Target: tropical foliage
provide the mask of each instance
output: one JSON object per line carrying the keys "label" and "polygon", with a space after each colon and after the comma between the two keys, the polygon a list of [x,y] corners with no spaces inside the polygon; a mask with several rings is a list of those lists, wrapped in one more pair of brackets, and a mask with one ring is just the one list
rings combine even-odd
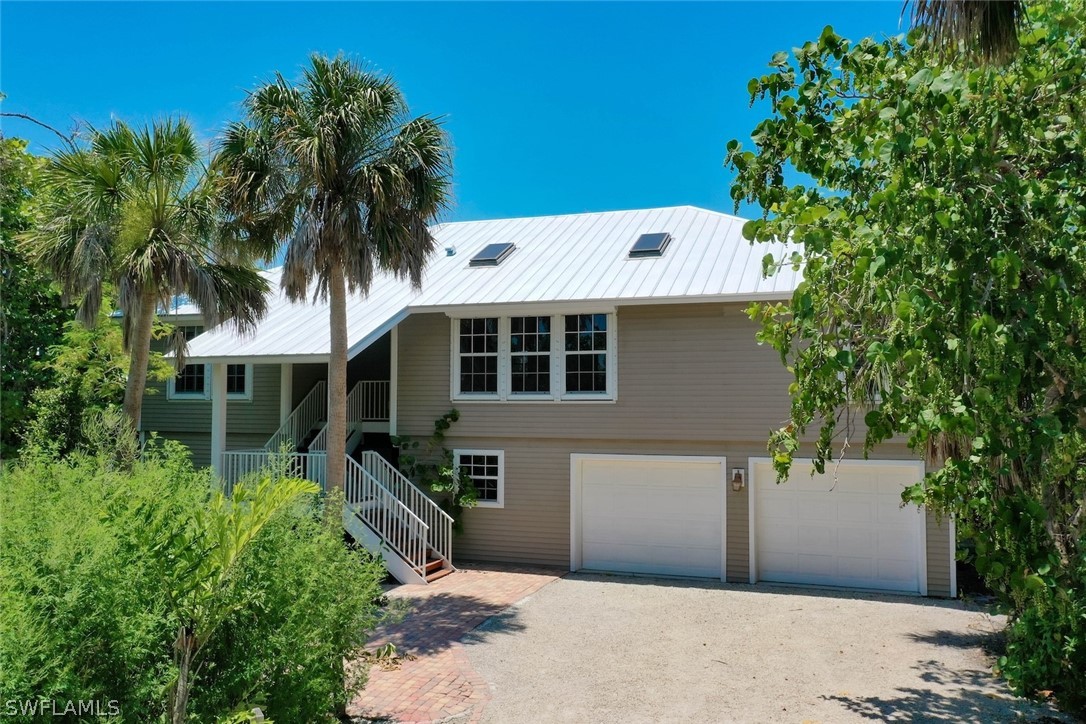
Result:
{"label": "tropical foliage", "polygon": [[1065,703],[1082,711],[1086,703],[1086,369],[1086,59],[1086,19],[1080,2],[1033,4],[1017,56],[1004,67],[970,67],[933,53],[923,34],[851,43],[827,27],[818,40],[773,57],[769,73],[749,82],[752,102],[768,102],[770,116],[754,129],[752,151],[730,141],[728,163],[738,173],[732,197],[758,203],[767,213],[744,227],[748,239],[790,239],[798,248],[788,258],[765,258],[769,274],[782,265],[803,264],[805,279],[788,303],[755,305],[750,312],[763,324],[759,339],[774,346],[795,376],[791,419],[770,441],[780,475],[802,448],[814,454],[818,470],[833,456],[864,452],[898,435],[927,460],[930,473],[906,494],[909,500],[955,516],[960,532],[976,540],[977,564],[1011,615],[1008,652],[1000,667],[1019,691],[1055,690]]}
{"label": "tropical foliage", "polygon": [[[213,494],[209,472],[192,470],[186,451],[174,443],[155,444],[140,458],[117,466],[118,449],[105,444],[95,455],[76,454],[61,462],[30,454],[0,473],[0,504],[5,514],[0,553],[0,700],[114,701],[122,721],[219,721],[257,706],[277,721],[327,721],[364,682],[364,668],[345,671],[344,662],[376,624],[383,567],[372,556],[345,548],[340,527],[326,523],[306,482],[283,479],[272,469],[229,497]],[[115,426],[106,420],[89,438],[103,443],[115,434]],[[134,446],[119,454],[133,455]]]}
{"label": "tropical foliage", "polygon": [[465,509],[475,507],[478,502],[478,491],[471,477],[456,465],[453,451],[444,445],[446,432],[459,420],[460,412],[453,408],[434,421],[434,430],[423,448],[418,441],[405,436],[393,437],[392,442],[400,450],[399,468],[405,475],[436,494],[440,499],[441,507],[453,517],[455,533],[463,533],[463,513]]}
{"label": "tropical foliage", "polygon": [[25,140],[0,137],[0,342],[2,349],[0,362],[0,457],[10,457],[20,445],[27,421],[30,401],[34,391],[50,382],[50,371],[41,366],[50,347],[59,343],[67,315],[49,278],[31,264],[19,248],[15,238],[36,223],[42,193],[41,172],[44,161],[27,153]]}
{"label": "tropical foliage", "polygon": [[123,406],[133,426],[137,425],[146,383],[148,355],[157,306],[168,307],[175,296],[185,294],[202,310],[207,327],[228,320],[240,329],[247,329],[265,311],[267,284],[253,267],[237,257],[223,241],[216,183],[202,168],[200,147],[187,121],[166,119],[138,129],[118,121],[104,131],[91,130],[87,145],[59,150],[43,170],[43,181],[49,191],[41,208],[42,220],[27,231],[25,251],[60,284],[65,297],[78,303],[77,319],[89,326],[97,321],[108,288],[113,287],[122,317],[123,345],[131,355]]}
{"label": "tropical foliage", "polygon": [[[106,306],[100,310],[98,322],[90,328],[75,320],[64,323],[62,339],[47,349],[44,360],[28,362],[31,369],[40,372],[39,385],[32,393],[25,409],[27,418],[21,444],[36,453],[60,457],[88,444],[84,421],[97,419],[102,413],[121,405],[126,387],[130,358],[123,346],[121,329],[112,316],[112,307]],[[148,358],[148,379],[164,381],[174,374],[174,368],[160,353],[152,352]],[[160,337],[168,334],[168,327],[158,324],[155,334]]]}
{"label": "tropical foliage", "polygon": [[367,70],[345,58],[314,57],[297,85],[280,76],[250,94],[245,103],[247,121],[229,126],[214,164],[224,176],[234,231],[251,248],[271,259],[286,244],[282,285],[290,299],[322,298],[329,301],[330,356],[329,360],[328,481],[342,486],[345,462],[347,378],[346,294],[367,292],[376,271],[386,271],[408,278],[417,286],[421,284],[422,269],[435,244],[427,226],[448,203],[450,154],[447,137],[436,119],[425,116],[411,118],[404,97],[390,77]]}

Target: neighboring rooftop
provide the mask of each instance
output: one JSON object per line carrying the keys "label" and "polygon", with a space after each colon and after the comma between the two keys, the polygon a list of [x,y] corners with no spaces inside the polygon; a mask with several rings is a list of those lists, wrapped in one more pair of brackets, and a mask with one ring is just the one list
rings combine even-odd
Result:
{"label": "neighboring rooftop", "polygon": [[[783,243],[750,244],[740,234],[745,219],[691,206],[665,208],[437,224],[433,229],[438,249],[455,249],[454,254],[435,253],[426,267],[421,291],[412,290],[409,283],[384,274],[376,276],[368,296],[352,295],[347,299],[349,354],[355,355],[413,312],[434,311],[463,312],[465,307],[515,304],[548,305],[594,301],[606,306],[703,301],[741,301],[788,298],[802,276],[788,266],[769,280],[762,277],[762,258],[770,252],[779,257],[789,250]],[[254,334],[242,338],[225,326],[201,335],[190,342],[188,357],[192,362],[228,358],[232,361],[259,361],[274,358],[316,362],[326,360],[330,349],[326,301],[292,305],[279,290]],[[663,255],[631,258],[630,249],[643,234],[670,234]],[[470,259],[495,244],[515,245],[493,265],[473,266]],[[271,279],[277,280],[276,270],[267,271]]]}

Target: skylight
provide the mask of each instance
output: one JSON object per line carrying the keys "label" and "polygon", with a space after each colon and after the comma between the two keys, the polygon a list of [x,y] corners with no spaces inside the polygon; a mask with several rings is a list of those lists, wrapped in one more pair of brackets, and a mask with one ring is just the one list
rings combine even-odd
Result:
{"label": "skylight", "polygon": [[469,265],[473,267],[486,266],[496,266],[499,264],[514,251],[516,247],[513,243],[504,242],[488,244],[470,260]]}
{"label": "skylight", "polygon": [[629,251],[629,258],[635,259],[640,258],[661,257],[673,238],[666,232],[660,232],[658,233],[648,233],[640,235]]}

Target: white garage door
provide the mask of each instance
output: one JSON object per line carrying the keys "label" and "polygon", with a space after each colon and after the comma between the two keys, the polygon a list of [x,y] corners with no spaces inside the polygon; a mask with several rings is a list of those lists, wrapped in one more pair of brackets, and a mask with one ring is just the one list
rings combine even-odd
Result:
{"label": "white garage door", "polygon": [[724,458],[656,456],[605,456],[573,455],[572,471],[574,543],[573,567],[604,571],[722,578],[724,557]]}
{"label": "white garage door", "polygon": [[778,486],[769,460],[752,460],[752,580],[837,586],[919,593],[926,594],[926,572],[924,546],[924,514],[914,506],[900,507],[903,487],[917,482],[923,471],[919,463],[886,461],[843,461],[838,468],[829,463],[825,475],[810,477],[810,460],[795,460],[789,480]]}

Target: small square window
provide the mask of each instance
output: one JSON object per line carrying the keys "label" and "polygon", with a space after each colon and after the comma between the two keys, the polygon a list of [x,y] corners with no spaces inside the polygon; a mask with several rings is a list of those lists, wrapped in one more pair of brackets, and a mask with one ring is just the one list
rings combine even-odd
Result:
{"label": "small square window", "polygon": [[454,456],[457,472],[466,473],[477,489],[479,507],[504,507],[504,451],[482,450],[455,450]]}

